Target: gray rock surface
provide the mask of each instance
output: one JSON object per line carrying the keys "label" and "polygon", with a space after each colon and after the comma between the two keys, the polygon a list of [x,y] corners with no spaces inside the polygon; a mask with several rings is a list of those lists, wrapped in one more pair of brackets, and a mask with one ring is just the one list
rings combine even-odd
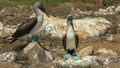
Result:
{"label": "gray rock surface", "polygon": [[3,29],[2,29],[0,37],[3,38],[7,37],[12,36],[12,35],[15,31],[17,27],[18,26],[14,26],[7,25],[3,26]]}
{"label": "gray rock surface", "polygon": [[5,62],[15,62],[17,57],[17,53],[15,52],[7,52],[0,54],[0,61]]}
{"label": "gray rock surface", "polygon": [[39,45],[32,43],[29,44],[24,48],[22,52],[23,52],[23,54],[27,56],[30,61],[38,64],[39,63],[45,61],[52,61],[53,59],[53,57],[52,57],[50,52],[46,51],[39,46]]}
{"label": "gray rock surface", "polygon": [[117,13],[120,13],[120,6],[117,6],[115,9],[116,14]]}

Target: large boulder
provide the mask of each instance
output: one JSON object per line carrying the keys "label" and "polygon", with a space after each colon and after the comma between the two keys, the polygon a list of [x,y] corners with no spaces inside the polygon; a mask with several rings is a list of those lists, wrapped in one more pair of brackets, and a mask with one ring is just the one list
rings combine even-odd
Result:
{"label": "large boulder", "polygon": [[6,38],[7,37],[12,36],[12,35],[15,31],[17,27],[18,26],[12,26],[7,25],[3,26],[3,29],[2,29],[0,37],[2,38]]}
{"label": "large boulder", "polygon": [[[88,37],[94,37],[102,35],[104,35],[109,27],[111,26],[111,23],[107,20],[106,19],[101,17],[96,17],[98,18],[89,18],[77,19],[73,20],[74,27],[75,31],[79,34],[80,32],[80,35],[78,35],[86,39]],[[45,20],[42,28],[41,29],[39,34],[42,35],[40,34],[44,33],[44,35],[52,37],[57,37],[62,38],[65,33],[66,33],[66,29],[67,21],[66,19],[62,19],[51,17],[51,19],[45,16]]]}
{"label": "large boulder", "polygon": [[86,37],[94,37],[101,35],[104,35],[105,31],[106,33],[107,28],[109,28],[111,24],[109,21],[104,18],[100,17],[96,17],[98,18],[88,18],[80,19],[79,21],[79,19],[72,21],[75,23],[74,26],[76,31],[82,30],[82,31],[86,32],[86,36],[87,35]]}
{"label": "large boulder", "polygon": [[22,53],[27,56],[27,57],[30,61],[35,63],[38,64],[41,62],[46,61],[52,61],[53,60],[53,56],[52,58],[51,53],[45,50],[38,45],[33,43],[28,44],[23,50]]}

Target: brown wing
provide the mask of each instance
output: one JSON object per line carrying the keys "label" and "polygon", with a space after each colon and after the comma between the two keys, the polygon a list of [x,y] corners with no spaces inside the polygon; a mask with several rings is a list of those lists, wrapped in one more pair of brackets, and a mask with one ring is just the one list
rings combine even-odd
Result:
{"label": "brown wing", "polygon": [[34,26],[35,26],[37,22],[37,18],[34,18],[30,19],[25,22],[21,24],[12,36],[14,38],[18,38],[30,32]]}
{"label": "brown wing", "polygon": [[64,49],[66,52],[66,33],[65,36],[64,35],[62,41]]}

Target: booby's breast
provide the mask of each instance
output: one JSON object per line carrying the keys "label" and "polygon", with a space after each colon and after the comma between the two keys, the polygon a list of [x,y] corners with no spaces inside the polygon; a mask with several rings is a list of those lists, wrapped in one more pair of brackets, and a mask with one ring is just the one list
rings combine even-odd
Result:
{"label": "booby's breast", "polygon": [[35,34],[42,26],[44,17],[43,19],[43,14],[42,16],[38,16],[38,20],[36,25],[35,26],[30,32],[31,35]]}
{"label": "booby's breast", "polygon": [[70,49],[76,49],[76,47],[75,43],[76,45],[75,40],[75,34],[73,30],[74,29],[69,29],[67,30],[66,41],[66,49],[72,50]]}

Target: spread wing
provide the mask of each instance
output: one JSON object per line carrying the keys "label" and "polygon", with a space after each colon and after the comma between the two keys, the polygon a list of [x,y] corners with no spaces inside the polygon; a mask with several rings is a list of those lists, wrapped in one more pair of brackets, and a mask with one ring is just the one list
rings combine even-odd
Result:
{"label": "spread wing", "polygon": [[66,33],[65,36],[64,35],[62,41],[64,49],[66,52]]}
{"label": "spread wing", "polygon": [[18,26],[18,28],[12,36],[14,38],[18,38],[30,32],[34,26],[35,26],[37,22],[37,18],[34,18],[30,19]]}
{"label": "spread wing", "polygon": [[79,43],[79,39],[77,34],[75,34],[75,38],[76,48],[77,48]]}

